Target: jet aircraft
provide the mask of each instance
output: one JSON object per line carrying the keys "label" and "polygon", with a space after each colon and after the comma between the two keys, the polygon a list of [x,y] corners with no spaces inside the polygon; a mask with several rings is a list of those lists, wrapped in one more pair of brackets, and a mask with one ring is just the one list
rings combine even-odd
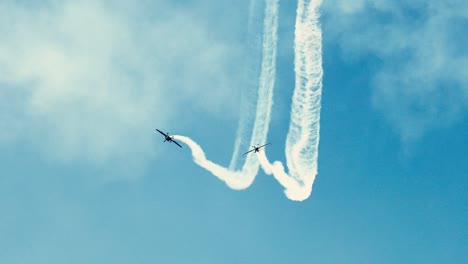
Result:
{"label": "jet aircraft", "polygon": [[164,142],[169,141],[167,142],[172,142],[174,143],[181,148],[183,147],[176,141],[175,141],[173,136],[171,137],[170,135],[169,137],[169,133],[165,133],[161,131],[158,129],[156,129],[159,133],[163,135],[165,138]]}
{"label": "jet aircraft", "polygon": [[253,151],[255,152],[253,153],[255,153],[259,152],[261,148],[266,146],[272,143],[267,143],[267,144],[260,146],[256,145],[258,146],[252,146],[253,149],[246,152],[243,154],[245,155]]}

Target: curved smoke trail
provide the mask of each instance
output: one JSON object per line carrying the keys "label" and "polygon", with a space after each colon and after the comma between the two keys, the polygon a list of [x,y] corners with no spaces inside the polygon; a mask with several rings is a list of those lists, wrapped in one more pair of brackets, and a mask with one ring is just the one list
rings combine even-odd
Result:
{"label": "curved smoke trail", "polygon": [[[278,24],[278,0],[266,0],[263,39],[263,52],[259,85],[257,99],[255,118],[253,124],[253,130],[250,144],[257,144],[265,142],[268,132],[272,105],[273,91],[276,73],[277,32]],[[253,155],[249,155],[240,171],[236,171],[218,165],[207,159],[201,147],[190,138],[183,136],[173,136],[188,145],[191,149],[193,158],[196,164],[209,171],[222,180],[230,187],[236,189],[244,189],[250,186],[258,172],[259,168],[259,160]],[[244,120],[241,116],[241,122],[231,164],[231,168],[235,167],[238,155],[240,143],[240,138],[249,125],[247,116]],[[251,6],[251,15],[258,7],[257,2],[254,0]]]}
{"label": "curved smoke trail", "polygon": [[305,200],[310,196],[314,179],[317,173],[318,145],[319,141],[319,127],[323,69],[322,70],[321,43],[322,39],[319,21],[319,8],[322,1],[299,0],[297,11],[295,34],[295,70],[296,78],[292,104],[290,125],[287,137],[285,153],[289,172],[289,177],[285,172],[283,165],[279,162],[269,163],[264,152],[258,155],[260,163],[267,174],[272,174],[284,186],[287,197],[293,200]]}

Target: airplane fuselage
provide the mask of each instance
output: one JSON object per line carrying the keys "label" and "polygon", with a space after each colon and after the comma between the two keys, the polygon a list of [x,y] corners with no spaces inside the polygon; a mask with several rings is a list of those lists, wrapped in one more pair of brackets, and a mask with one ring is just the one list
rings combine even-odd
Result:
{"label": "airplane fuselage", "polygon": [[262,148],[270,144],[271,143],[266,143],[268,144],[265,144],[261,146],[252,146],[252,149],[244,153],[244,155],[245,155],[251,152],[257,153],[260,152],[261,148]]}
{"label": "airplane fuselage", "polygon": [[183,147],[176,141],[176,139],[175,141],[173,135],[172,137],[168,134],[170,133],[165,133],[162,131],[158,129],[156,129],[160,134],[164,136],[164,142],[169,141],[167,142],[171,142],[175,144],[181,148]]}

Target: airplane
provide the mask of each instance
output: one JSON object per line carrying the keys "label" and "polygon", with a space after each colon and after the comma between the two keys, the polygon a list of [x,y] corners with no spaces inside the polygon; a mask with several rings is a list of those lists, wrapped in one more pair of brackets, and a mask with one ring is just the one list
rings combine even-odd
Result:
{"label": "airplane", "polygon": [[174,143],[181,148],[183,147],[176,141],[175,141],[173,136],[171,136],[173,137],[169,136],[169,133],[165,133],[161,131],[158,129],[156,129],[158,132],[162,134],[165,138],[164,142],[169,141],[167,142],[172,142]]}
{"label": "airplane", "polygon": [[256,145],[258,146],[252,146],[253,149],[246,152],[243,154],[245,155],[253,151],[255,152],[253,153],[255,153],[259,152],[261,148],[266,146],[272,143],[267,143],[267,144],[260,146]]}

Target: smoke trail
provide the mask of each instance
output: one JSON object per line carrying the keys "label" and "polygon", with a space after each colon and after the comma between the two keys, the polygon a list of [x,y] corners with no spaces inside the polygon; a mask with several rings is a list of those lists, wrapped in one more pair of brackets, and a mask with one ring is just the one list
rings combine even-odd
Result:
{"label": "smoke trail", "polygon": [[[277,38],[278,16],[278,0],[267,0],[265,8],[264,28],[263,37],[263,51],[260,78],[257,99],[256,112],[250,144],[257,144],[265,142],[268,132],[272,105],[273,91],[275,81],[276,69]],[[194,161],[200,166],[214,174],[218,178],[226,182],[229,187],[236,189],[244,189],[251,185],[259,169],[259,163],[257,158],[253,155],[249,155],[240,171],[235,171],[225,168],[206,159],[206,157],[201,147],[188,137],[179,136],[174,137],[186,144],[191,148]],[[242,133],[246,130],[246,125],[248,125],[248,115],[245,122],[241,119],[240,129],[238,131],[238,138],[236,141],[235,148],[231,162],[231,168],[235,167],[237,160]],[[252,6],[255,10],[255,1]]]}
{"label": "smoke trail", "polygon": [[[243,76],[241,104],[241,114],[239,120],[233,152],[229,168],[232,170],[236,169],[238,161],[240,149],[246,149],[250,147],[249,142],[245,140],[252,137],[253,132],[252,130],[255,122],[256,102],[258,97],[258,93],[257,89],[258,85],[258,75],[261,69],[262,53],[262,36],[260,33],[263,28],[263,14],[262,10],[264,1],[254,0],[250,0],[248,23],[246,53],[244,66],[245,65]],[[257,15],[262,13],[262,16]]]}
{"label": "smoke trail", "polygon": [[272,174],[285,188],[285,193],[289,199],[301,201],[307,199],[311,194],[313,182],[317,173],[317,166],[319,135],[320,105],[323,73],[321,51],[321,32],[318,20],[319,16],[318,10],[322,1],[299,0],[297,11],[295,35],[295,68],[296,78],[292,104],[290,125],[287,137],[285,153],[289,172],[289,177],[285,172],[283,165],[277,161],[272,164],[268,161],[264,152],[258,153],[260,163],[267,174]]}
{"label": "smoke trail", "polygon": [[[285,187],[285,191],[288,197],[294,197],[296,196],[287,194],[293,190],[296,191],[298,185],[296,181],[292,178],[285,172],[284,167],[282,163],[276,160],[272,165],[268,160],[264,151],[257,152],[257,154],[260,164],[265,173],[269,175],[273,175],[280,184]],[[297,198],[292,200],[298,200]]]}
{"label": "smoke trail", "polygon": [[230,188],[239,190],[244,189],[250,186],[254,178],[258,171],[258,166],[244,166],[242,171],[232,171],[227,168],[221,166],[207,159],[205,154],[201,147],[196,142],[189,138],[184,136],[176,135],[174,138],[186,144],[191,149],[194,162],[201,167],[211,172],[215,176],[226,183]]}

